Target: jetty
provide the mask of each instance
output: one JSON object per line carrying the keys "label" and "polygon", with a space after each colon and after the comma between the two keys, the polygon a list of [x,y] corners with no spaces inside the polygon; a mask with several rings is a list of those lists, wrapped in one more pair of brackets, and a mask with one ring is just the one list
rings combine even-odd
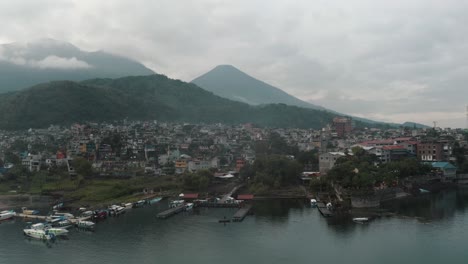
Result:
{"label": "jetty", "polygon": [[326,217],[330,217],[333,216],[333,212],[329,210],[325,204],[326,203],[324,203],[320,201],[317,202],[317,207],[319,211],[322,215],[322,216]]}
{"label": "jetty", "polygon": [[232,221],[235,222],[239,222],[243,221],[243,220],[252,208],[252,204],[246,204],[246,205],[242,207],[236,212],[232,218]]}
{"label": "jetty", "polygon": [[185,205],[183,204],[176,207],[170,208],[164,211],[157,214],[157,218],[164,219],[165,219],[174,215],[180,212],[185,210]]}
{"label": "jetty", "polygon": [[241,185],[237,185],[239,186],[236,186],[228,193],[224,195],[218,203],[219,203],[223,204],[227,202],[229,198],[230,197],[241,187],[243,186]]}

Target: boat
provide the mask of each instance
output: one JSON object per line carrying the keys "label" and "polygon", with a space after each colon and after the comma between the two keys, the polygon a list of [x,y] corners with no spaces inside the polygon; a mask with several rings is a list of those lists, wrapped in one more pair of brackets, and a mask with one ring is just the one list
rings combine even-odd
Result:
{"label": "boat", "polygon": [[97,210],[93,212],[93,216],[92,218],[96,220],[100,219],[104,219],[107,218],[108,214],[109,213],[105,210]]}
{"label": "boat", "polygon": [[30,210],[25,207],[22,207],[22,213],[26,215],[38,215],[39,213],[39,211],[37,210]]}
{"label": "boat", "polygon": [[185,205],[185,210],[188,211],[192,210],[194,206],[194,203],[188,203],[186,204]]}
{"label": "boat", "polygon": [[63,207],[65,205],[63,203],[59,203],[53,206],[53,210],[57,210]]}
{"label": "boat", "polygon": [[86,221],[82,220],[84,221],[78,221],[76,225],[79,228],[88,229],[92,229],[93,227],[94,229],[95,223],[90,221]]}
{"label": "boat", "polygon": [[16,215],[15,211],[11,210],[7,210],[5,211],[1,211],[0,214],[0,221],[3,220],[9,219],[15,216],[16,216]]}
{"label": "boat", "polygon": [[122,203],[121,206],[128,210],[133,208],[133,204],[131,203]]}
{"label": "boat", "polygon": [[56,236],[60,236],[67,235],[69,231],[64,228],[60,228],[52,227],[51,225],[42,223],[39,223],[31,225],[26,229],[28,229],[44,230]]}
{"label": "boat", "polygon": [[424,189],[421,188],[419,189],[420,193],[428,193],[431,191]]}
{"label": "boat", "polygon": [[352,220],[357,223],[365,223],[369,221],[369,218],[367,217],[355,217],[357,218],[353,218]]}
{"label": "boat", "polygon": [[317,205],[317,200],[315,199],[310,199],[310,203],[312,207],[316,207]]}
{"label": "boat", "polygon": [[152,199],[148,202],[151,204],[153,204],[157,203],[162,200],[162,197],[157,197]]}
{"label": "boat", "polygon": [[92,217],[94,213],[93,211],[84,211],[81,215],[81,217]]}
{"label": "boat", "polygon": [[56,218],[58,219],[55,219],[47,222],[53,227],[60,228],[65,228],[65,229],[69,228],[73,226],[71,222],[72,221],[70,221],[66,219]]}
{"label": "boat", "polygon": [[171,201],[169,205],[170,209],[171,208],[177,207],[183,205],[185,201],[183,200],[173,200],[175,201]]}
{"label": "boat", "polygon": [[143,207],[144,203],[145,205],[145,200],[140,200],[138,201],[133,204],[133,208],[136,208]]}
{"label": "boat", "polygon": [[48,230],[36,229],[24,229],[23,232],[25,235],[33,238],[45,240],[50,240],[55,239],[55,235],[51,233],[50,234]]}
{"label": "boat", "polygon": [[113,216],[119,215],[123,213],[125,213],[125,207],[119,206],[117,205],[113,205],[109,207],[109,214],[111,215],[115,215]]}

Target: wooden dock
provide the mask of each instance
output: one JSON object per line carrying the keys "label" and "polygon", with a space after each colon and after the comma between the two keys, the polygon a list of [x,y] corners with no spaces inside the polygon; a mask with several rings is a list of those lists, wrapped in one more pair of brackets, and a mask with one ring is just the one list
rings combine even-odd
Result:
{"label": "wooden dock", "polygon": [[249,212],[251,210],[252,206],[251,204],[248,204],[243,207],[242,207],[236,212],[232,218],[232,221],[235,222],[239,222],[243,221],[243,220]]}
{"label": "wooden dock", "polygon": [[333,216],[333,212],[330,211],[325,204],[325,203],[318,201],[317,203],[317,207],[319,211],[322,215],[323,216],[325,217],[329,217]]}
{"label": "wooden dock", "polygon": [[[20,213],[17,213],[16,216],[17,217],[25,219],[38,220],[46,221],[49,217],[50,216],[32,215]],[[74,224],[80,221],[84,221],[92,219],[91,218],[91,216],[86,216],[88,217],[81,217],[69,218],[68,220],[72,223]]]}
{"label": "wooden dock", "polygon": [[179,205],[179,206],[171,208],[168,209],[162,212],[158,213],[157,218],[164,219],[165,219],[178,213],[185,210],[185,205]]}
{"label": "wooden dock", "polygon": [[16,217],[18,217],[26,219],[43,220],[45,221],[47,217],[47,216],[36,215],[32,215],[20,213],[18,213],[17,212]]}
{"label": "wooden dock", "polygon": [[201,202],[199,203],[195,203],[195,207],[210,208],[238,208],[242,205],[239,203],[228,203],[210,202]]}

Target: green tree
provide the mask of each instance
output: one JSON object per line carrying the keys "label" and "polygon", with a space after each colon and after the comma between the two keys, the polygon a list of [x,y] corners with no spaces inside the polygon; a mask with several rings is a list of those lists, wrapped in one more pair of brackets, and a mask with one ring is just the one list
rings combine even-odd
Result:
{"label": "green tree", "polygon": [[77,158],[75,158],[72,162],[72,167],[75,169],[76,173],[85,177],[91,177],[93,174],[92,163],[87,160],[83,158],[79,157]]}

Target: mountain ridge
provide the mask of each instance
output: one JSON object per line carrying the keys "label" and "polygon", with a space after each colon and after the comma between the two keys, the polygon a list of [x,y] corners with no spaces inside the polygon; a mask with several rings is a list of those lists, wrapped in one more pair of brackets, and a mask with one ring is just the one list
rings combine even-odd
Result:
{"label": "mountain ridge", "polygon": [[233,101],[220,97],[193,84],[171,79],[163,75],[154,74],[147,76],[133,76],[114,79],[105,78],[88,80],[80,82],[68,81],[57,81],[41,84],[19,91],[0,94],[0,129],[12,129],[45,128],[52,124],[70,124],[76,122],[121,120],[125,118],[136,120],[150,120],[217,123],[237,124],[250,122],[263,126],[277,127],[320,128],[329,123],[336,115],[322,111],[291,106],[283,104],[274,104],[255,106]]}
{"label": "mountain ridge", "polygon": [[33,42],[27,43],[10,43],[0,45],[0,82],[0,93],[22,89],[38,84],[51,81],[64,80],[80,81],[95,78],[116,78],[131,75],[147,75],[155,73],[139,62],[120,56],[101,51],[94,51],[90,52],[82,50],[70,43],[51,39],[40,39]]}

